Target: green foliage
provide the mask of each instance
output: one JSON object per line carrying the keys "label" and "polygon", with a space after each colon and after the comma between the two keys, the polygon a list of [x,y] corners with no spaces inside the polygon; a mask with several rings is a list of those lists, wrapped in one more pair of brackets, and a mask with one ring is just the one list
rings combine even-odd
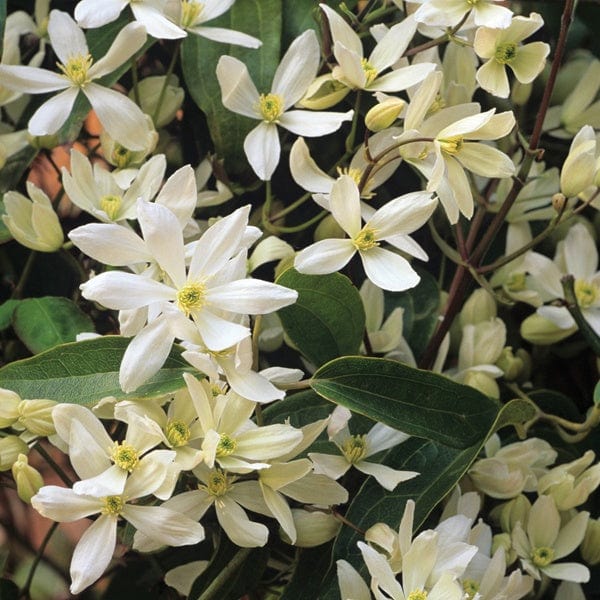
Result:
{"label": "green foliage", "polygon": [[295,304],[281,309],[278,313],[288,336],[306,358],[317,366],[340,356],[357,353],[363,337],[365,322],[364,308],[359,294],[348,278],[338,273],[327,275],[303,275],[293,269],[289,269],[278,278],[277,283],[298,291],[299,297]]}
{"label": "green foliage", "polygon": [[246,64],[259,93],[267,93],[270,89],[272,77],[279,62],[282,21],[281,0],[239,0],[227,13],[212,21],[211,25],[237,30],[255,36],[263,42],[259,49],[250,49],[216,43],[200,36],[189,34],[183,43],[181,61],[185,82],[194,101],[205,114],[216,154],[225,161],[225,169],[230,176],[238,177],[250,171],[243,150],[243,142],[248,132],[256,126],[258,122],[232,112],[225,108],[221,101],[221,93],[215,72],[217,62],[222,55],[233,56]]}
{"label": "green foliage", "polygon": [[12,315],[12,325],[18,336],[33,354],[41,352],[63,343],[74,342],[78,333],[94,331],[94,325],[89,316],[82,312],[74,302],[66,298],[49,296],[40,298],[31,298],[19,302]]}
{"label": "green foliage", "polygon": [[19,300],[9,299],[0,305],[0,332],[10,327],[11,325],[13,313],[20,302]]}
{"label": "green foliage", "polygon": [[66,403],[71,403],[92,406],[104,397],[113,396],[118,399],[129,398],[143,398],[167,394],[183,387],[182,373],[193,369],[179,356],[180,349],[174,348],[162,369],[134,393],[126,394],[120,388],[118,378],[120,364],[129,340],[118,336],[105,336],[103,337],[59,346],[28,359],[14,362],[0,369],[0,386],[15,391],[23,398],[44,398]]}

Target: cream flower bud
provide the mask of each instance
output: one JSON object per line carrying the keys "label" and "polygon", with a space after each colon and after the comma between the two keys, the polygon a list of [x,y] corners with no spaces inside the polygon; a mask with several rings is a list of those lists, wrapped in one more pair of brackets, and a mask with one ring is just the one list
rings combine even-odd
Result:
{"label": "cream flower bud", "polygon": [[4,428],[11,427],[15,421],[19,418],[18,406],[21,401],[20,396],[11,390],[0,388],[0,428]]}
{"label": "cream flower bud", "polygon": [[338,81],[330,74],[325,74],[316,78],[309,86],[304,96],[298,103],[299,106],[312,110],[325,110],[339,103],[350,91],[348,87]]}
{"label": "cream flower bud", "polygon": [[600,563],[600,519],[589,519],[583,541],[580,547],[581,555],[585,562],[591,566],[594,566]]}
{"label": "cream flower bud", "polygon": [[[138,92],[142,111],[148,115],[154,115],[158,105],[159,99],[161,103],[158,115],[156,116],[154,125],[157,129],[163,127],[168,124],[174,119],[177,112],[181,107],[185,96],[184,90],[179,85],[179,80],[175,75],[171,75],[168,82],[165,87],[166,76],[153,76],[145,78],[138,83]],[[132,89],[128,96],[135,102],[135,93]]]}
{"label": "cream flower bud", "polygon": [[560,184],[561,192],[567,197],[574,197],[588,188],[593,185],[596,171],[596,138],[594,129],[591,126],[587,125],[582,127],[573,140],[568,154],[562,167],[560,178]]}
{"label": "cream flower bud", "polygon": [[13,465],[20,455],[25,454],[29,451],[27,444],[19,437],[14,435],[10,435],[5,437],[0,438],[0,471],[6,471],[12,468]]}
{"label": "cream flower bud", "polygon": [[43,478],[38,470],[28,464],[27,456],[23,454],[19,454],[17,460],[12,467],[12,474],[17,486],[17,492],[19,497],[25,502],[29,504],[32,498],[44,484]]}
{"label": "cream flower bud", "polygon": [[[292,514],[297,534],[297,537],[294,545],[300,547],[312,547],[320,545],[334,538],[341,528],[341,522],[334,518],[332,515],[318,511],[314,512],[310,512],[302,509],[292,509]],[[280,536],[289,543],[289,539],[282,530]]]}
{"label": "cream flower bud", "polygon": [[567,199],[564,193],[558,192],[553,194],[551,198],[551,203],[553,208],[557,214],[562,213],[567,203]]}
{"label": "cream flower bud", "polygon": [[40,189],[30,182],[27,182],[27,190],[30,198],[13,191],[7,192],[4,197],[6,213],[2,218],[11,235],[21,244],[33,250],[44,252],[53,252],[61,248],[64,241],[64,235],[58,218],[47,195]]}
{"label": "cream flower bud", "polygon": [[481,287],[472,293],[465,303],[460,314],[460,323],[462,327],[468,324],[475,324],[495,318],[497,314],[497,309],[496,302],[492,295]]}
{"label": "cream flower bud", "polygon": [[146,135],[145,143],[143,149],[134,151],[126,147],[119,143],[104,130],[100,135],[100,141],[104,158],[112,165],[120,169],[139,166],[143,163],[144,159],[156,148],[159,138],[158,134],[154,129],[151,117],[146,115],[147,128],[139,133]]}
{"label": "cream flower bud", "polygon": [[525,367],[523,358],[513,353],[512,347],[507,346],[503,348],[500,356],[496,362],[496,364],[504,373],[505,380],[510,381],[515,381],[520,377]]}
{"label": "cream flower bud", "polygon": [[399,98],[391,97],[387,97],[386,99],[369,109],[365,117],[365,124],[368,129],[373,132],[377,132],[391,127],[398,117],[406,105],[405,101]]}
{"label": "cream flower bud", "polygon": [[35,435],[42,436],[50,436],[56,432],[52,416],[52,410],[57,404],[55,401],[43,399],[35,399],[31,400],[22,400],[18,406],[19,414],[18,425]]}
{"label": "cream flower bud", "polygon": [[521,323],[520,334],[526,340],[534,344],[545,345],[550,345],[558,342],[573,334],[577,329],[576,325],[566,329],[562,329],[549,320],[536,313],[528,317]]}
{"label": "cream flower bud", "polygon": [[496,399],[500,399],[500,391],[498,385],[494,379],[485,373],[478,371],[470,371],[465,374],[463,382],[466,385],[478,390],[487,396]]}
{"label": "cream flower bud", "polygon": [[531,504],[527,497],[522,494],[520,494],[508,502],[501,505],[499,522],[504,533],[511,533],[517,522],[520,522],[524,528],[526,528]]}
{"label": "cream flower bud", "polygon": [[506,561],[507,566],[509,566],[516,560],[517,556],[516,551],[513,549],[512,544],[511,537],[509,533],[501,533],[493,536],[492,541],[491,554],[494,555],[498,548],[503,548],[505,553]]}

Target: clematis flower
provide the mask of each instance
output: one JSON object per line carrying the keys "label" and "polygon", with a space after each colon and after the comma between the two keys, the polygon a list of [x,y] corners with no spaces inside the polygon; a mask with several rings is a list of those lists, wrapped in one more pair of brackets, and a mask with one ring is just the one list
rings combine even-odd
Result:
{"label": "clematis flower", "polygon": [[143,25],[148,33],[158,39],[175,39],[185,37],[186,32],[169,20],[160,6],[155,0],[104,0],[100,3],[95,0],[80,0],[75,8],[74,16],[79,25],[85,28],[96,28],[116,20],[125,7],[129,5],[136,21]]}
{"label": "clematis flower", "polygon": [[263,44],[260,40],[247,34],[237,31],[219,27],[205,26],[206,23],[222,15],[233,6],[236,0],[205,0],[201,2],[197,0],[176,0],[170,3],[174,5],[172,12],[167,8],[173,19],[183,30],[217,42],[236,45],[251,48],[258,48]]}
{"label": "clematis flower", "polygon": [[534,42],[523,45],[519,44],[543,25],[543,18],[538,13],[531,13],[529,17],[515,16],[507,29],[498,29],[496,23],[490,27],[480,27],[475,34],[474,49],[476,54],[487,61],[478,69],[476,77],[482,88],[498,97],[507,98],[510,92],[510,88],[505,66],[510,67],[518,81],[523,84],[532,82],[542,70],[551,47],[544,42]]}
{"label": "clematis flower", "polygon": [[244,150],[249,162],[258,177],[264,180],[269,180],[278,164],[281,150],[277,129],[278,125],[296,134],[311,137],[322,136],[337,130],[343,122],[352,119],[353,110],[345,113],[333,112],[315,112],[289,109],[302,98],[311,82],[315,79],[319,67],[320,53],[318,41],[315,33],[312,29],[305,32],[293,41],[276,70],[270,92],[260,95],[251,79],[246,66],[240,61],[230,56],[222,56],[219,60],[216,71],[222,94],[222,101],[225,107],[232,111],[262,122],[245,137]]}
{"label": "clematis flower", "polygon": [[136,104],[122,94],[98,84],[95,80],[111,73],[132,57],[143,45],[146,40],[145,28],[138,23],[130,23],[119,32],[104,57],[94,63],[89,51],[84,33],[67,13],[54,9],[50,14],[48,29],[51,45],[59,59],[61,74],[37,67],[0,65],[0,77],[7,88],[34,94],[62,91],[42,104],[30,119],[28,127],[31,135],[40,136],[56,133],[67,120],[75,102],[81,93],[85,95],[103,126],[111,136],[132,150],[140,150],[144,147],[139,140],[146,137],[148,126],[145,115]]}
{"label": "clematis flower", "polygon": [[503,6],[497,5],[503,0],[408,0],[412,2],[417,2],[421,5],[417,10],[414,16],[416,21],[432,26],[445,27],[452,27],[458,24],[468,13],[472,14],[474,25],[478,27],[482,26],[503,29],[509,26],[513,14],[511,10]]}
{"label": "clematis flower", "polygon": [[300,273],[315,274],[332,273],[344,267],[358,251],[368,278],[377,286],[392,291],[402,291],[416,286],[420,278],[404,257],[380,247],[380,242],[385,241],[410,254],[426,259],[427,255],[408,235],[423,225],[434,211],[437,202],[428,192],[414,192],[392,200],[375,212],[362,228],[360,194],[354,181],[349,175],[342,175],[332,186],[329,201],[332,214],[341,227],[350,237],[342,239],[327,239],[316,243],[301,251],[296,257],[294,266]]}
{"label": "clematis flower", "polygon": [[150,468],[140,470],[128,478],[122,494],[108,495],[79,494],[70,489],[51,485],[42,487],[31,500],[32,506],[43,516],[58,522],[73,522],[95,514],[99,515],[79,539],[72,557],[70,569],[72,594],[77,594],[95,582],[104,572],[110,563],[117,541],[117,526],[120,516],[137,528],[137,534],[144,533],[151,536],[161,545],[178,546],[196,544],[204,539],[204,528],[200,524],[178,511],[162,506],[150,506],[136,505],[135,500],[148,495],[155,484],[156,471]]}

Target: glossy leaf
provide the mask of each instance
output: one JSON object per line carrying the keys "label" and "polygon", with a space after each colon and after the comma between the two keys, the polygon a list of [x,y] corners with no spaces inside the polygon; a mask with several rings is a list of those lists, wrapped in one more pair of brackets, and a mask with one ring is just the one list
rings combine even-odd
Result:
{"label": "glossy leaf", "polygon": [[489,430],[498,412],[498,407],[496,403],[473,388],[459,384],[443,376],[409,367],[394,361],[376,358],[344,357],[326,364],[315,373],[310,386],[326,399],[412,435],[434,440],[452,447],[465,448],[482,439]]}
{"label": "glossy leaf", "polygon": [[347,277],[337,273],[326,275],[304,275],[290,268],[278,278],[277,283],[298,291],[299,296],[295,304],[280,310],[278,313],[287,334],[300,351],[309,361],[318,366],[337,357],[357,353],[363,337],[365,322],[365,314],[359,293]]}
{"label": "glossy leaf", "polygon": [[189,34],[183,43],[181,61],[185,82],[194,101],[205,114],[217,156],[225,159],[225,168],[229,175],[237,176],[250,170],[243,151],[243,142],[248,132],[257,125],[256,121],[232,112],[224,107],[221,100],[221,92],[215,73],[218,60],[222,55],[233,56],[246,64],[259,93],[267,93],[270,89],[272,78],[279,61],[281,32],[281,0],[245,0],[236,4],[218,19],[211,20],[210,25],[241,31],[262,40],[262,46],[258,49],[250,49],[211,41],[197,35]]}
{"label": "glossy leaf", "polygon": [[170,393],[185,386],[182,377],[183,372],[194,370],[180,356],[181,348],[174,348],[161,370],[133,393],[127,394],[122,391],[118,382],[118,376],[121,359],[130,340],[117,336],[104,336],[104,337],[62,345],[25,360],[14,362],[0,369],[0,386],[15,391],[23,398],[44,398],[66,403],[71,403],[91,406],[104,397],[111,396],[118,398],[144,398]]}
{"label": "glossy leaf", "polygon": [[18,336],[33,355],[61,344],[75,341],[77,334],[84,332],[94,332],[94,322],[84,313],[80,310],[76,304],[67,298],[49,296],[40,298],[32,298],[21,301],[16,307],[12,316],[12,324]]}

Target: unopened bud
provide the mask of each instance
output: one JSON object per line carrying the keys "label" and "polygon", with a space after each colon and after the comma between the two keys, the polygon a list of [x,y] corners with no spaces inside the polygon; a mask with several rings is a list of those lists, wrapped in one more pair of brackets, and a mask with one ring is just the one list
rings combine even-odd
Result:
{"label": "unopened bud", "polygon": [[600,519],[589,519],[584,537],[584,538],[580,547],[580,551],[583,559],[589,566],[594,566],[600,563]]}
{"label": "unopened bud", "polygon": [[58,134],[48,134],[50,135],[39,136],[35,136],[29,135],[28,140],[29,144],[34,148],[38,150],[52,150],[60,144],[60,140]]}
{"label": "unopened bud", "polygon": [[18,406],[21,401],[20,396],[11,390],[0,388],[0,428],[4,428],[11,427],[18,418],[19,417]]}
{"label": "unopened bud", "polygon": [[511,97],[512,103],[518,106],[524,106],[528,101],[531,95],[533,87],[533,83],[522,83],[515,79],[511,91]]}
{"label": "unopened bud", "polygon": [[324,110],[337,104],[350,92],[350,88],[333,78],[332,74],[325,74],[318,77],[311,83],[302,99],[297,103],[302,107],[311,110]]}
{"label": "unopened bud", "polygon": [[566,206],[567,200],[566,196],[562,193],[558,192],[553,195],[551,200],[554,210],[559,214],[561,214]]}
{"label": "unopened bud", "polygon": [[495,364],[503,371],[505,380],[508,381],[514,381],[518,379],[524,368],[523,360],[519,357],[513,354],[512,347],[508,346],[503,348],[502,352]]}
{"label": "unopened bud", "polygon": [[44,484],[43,478],[38,470],[28,464],[27,456],[23,454],[19,454],[17,460],[12,467],[12,474],[17,486],[17,492],[19,497],[25,502],[29,504],[32,498]]}
{"label": "unopened bud", "polygon": [[368,129],[373,132],[377,132],[391,127],[398,117],[406,105],[405,101],[399,98],[388,97],[389,98],[371,108],[367,113],[365,117],[365,124]]}
{"label": "unopened bud", "polygon": [[511,565],[516,560],[517,556],[516,552],[513,548],[511,539],[511,535],[508,533],[501,533],[493,536],[492,541],[491,555],[494,555],[498,548],[503,548],[505,553],[506,561],[507,566]]}
{"label": "unopened bud", "polygon": [[29,450],[27,445],[20,437],[13,435],[0,438],[0,471],[6,471],[10,469],[21,454],[26,454]]}
{"label": "unopened bud", "polygon": [[497,316],[497,309],[496,302],[492,295],[483,288],[479,288],[472,293],[465,303],[460,314],[460,323],[462,328],[468,324],[476,324],[480,322],[487,321]]}
{"label": "unopened bud", "polygon": [[525,495],[520,494],[513,499],[503,504],[500,513],[500,517],[499,519],[502,530],[507,533],[511,533],[517,522],[520,522],[523,528],[526,528],[531,507],[531,504]]}
{"label": "unopened bud", "polygon": [[[179,80],[175,75],[171,75],[167,84],[166,81],[166,76],[151,76],[141,80],[138,84],[138,91],[140,103],[140,107],[144,113],[151,115],[155,115],[159,100],[161,101],[159,111],[156,117],[155,125],[156,129],[163,127],[172,121],[183,102],[185,94],[183,89],[179,85]],[[135,101],[135,91],[132,89],[129,94],[130,100]]]}
{"label": "unopened bud", "polygon": [[466,385],[478,390],[489,397],[496,399],[500,399],[500,391],[498,385],[494,379],[485,373],[478,371],[469,371],[465,376],[463,382]]}
{"label": "unopened bud", "polygon": [[520,332],[522,337],[531,343],[541,345],[550,345],[558,342],[573,334],[578,329],[575,325],[566,329],[562,329],[549,320],[536,313],[534,313],[525,319],[521,324]]}
{"label": "unopened bud", "polygon": [[18,424],[23,428],[35,435],[42,436],[50,436],[56,432],[52,416],[52,411],[57,402],[50,400],[41,399],[37,400],[22,400],[19,406],[19,415]]}
{"label": "unopened bud", "polygon": [[292,513],[296,530],[296,540],[292,541],[283,531],[281,533],[282,539],[299,547],[312,547],[320,545],[334,538],[340,530],[341,522],[329,514],[318,511],[314,512],[310,512],[302,509],[292,509]]}

